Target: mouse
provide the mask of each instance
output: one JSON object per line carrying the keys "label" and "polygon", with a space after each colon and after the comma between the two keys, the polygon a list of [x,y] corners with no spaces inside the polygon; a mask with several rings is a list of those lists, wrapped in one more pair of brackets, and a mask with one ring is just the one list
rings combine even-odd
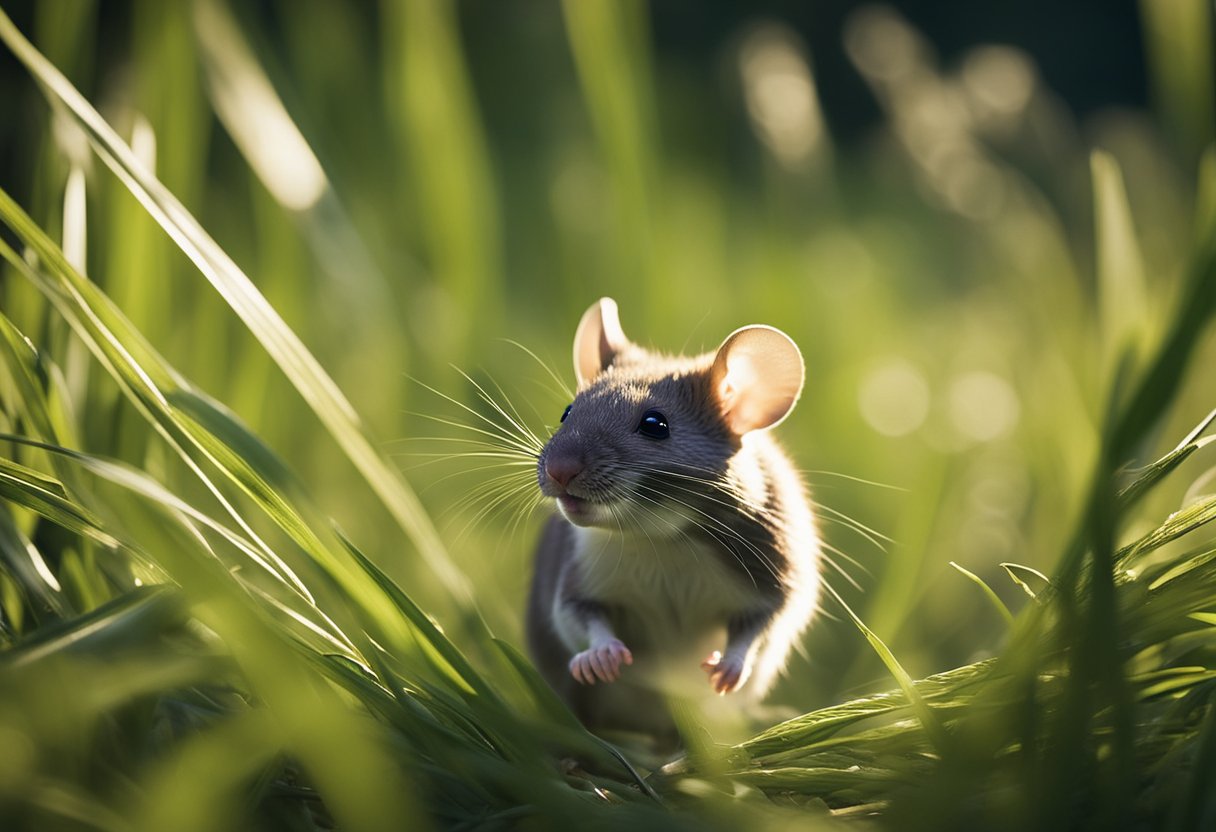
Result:
{"label": "mouse", "polygon": [[638,346],[623,334],[616,302],[605,296],[590,307],[579,321],[572,348],[578,390],[536,460],[537,487],[556,509],[545,523],[534,555],[525,626],[529,654],[544,678],[589,730],[646,735],[661,747],[681,744],[671,702],[727,697],[740,703],[756,703],[769,691],[813,617],[819,601],[821,548],[813,506],[801,476],[770,431],[787,417],[802,393],[806,368],[794,340],[773,326],[753,325],[734,330],[715,351],[695,356],[668,355]]}

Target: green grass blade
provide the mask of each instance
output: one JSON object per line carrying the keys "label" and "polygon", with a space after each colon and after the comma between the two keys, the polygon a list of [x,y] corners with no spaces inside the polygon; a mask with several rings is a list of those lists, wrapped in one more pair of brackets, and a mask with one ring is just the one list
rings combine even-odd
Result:
{"label": "green grass blade", "polygon": [[1133,567],[1141,558],[1168,543],[1199,528],[1216,519],[1216,495],[1198,501],[1176,512],[1156,529],[1120,550],[1117,555],[1117,560],[1121,568]]}
{"label": "green grass blade", "polygon": [[941,753],[947,748],[948,737],[943,727],[916,688],[913,680],[884,642],[866,626],[862,620],[828,583],[824,586],[840,605],[877,654],[896,681],[933,746]]}
{"label": "green grass blade", "polygon": [[1051,580],[1041,572],[1033,568],[1018,564],[1006,562],[1000,564],[1012,581],[1028,595],[1031,599],[1038,600],[1040,594],[1052,586]]}
{"label": "green grass blade", "polygon": [[1145,467],[1137,471],[1138,477],[1118,492],[1119,511],[1126,512],[1146,493],[1156,484],[1180,465],[1196,451],[1213,441],[1212,437],[1201,438],[1203,434],[1216,419],[1216,410],[1213,410],[1197,425],[1185,439],[1169,453]]}
{"label": "green grass blade", "polygon": [[6,572],[46,610],[58,617],[69,617],[73,612],[70,602],[64,595],[61,587],[42,555],[27,536],[17,526],[7,508],[0,506],[0,572]]}
{"label": "green grass blade", "polygon": [[[735,747],[756,760],[805,748],[864,720],[891,714],[909,708],[909,699],[901,692],[886,692],[822,709],[773,726]],[[924,701],[943,700],[964,695],[968,690],[989,680],[993,665],[991,659],[932,676],[913,683]]]}
{"label": "green grass blade", "polygon": [[612,186],[616,227],[610,256],[614,257],[614,282],[633,276],[622,293],[628,294],[640,286],[650,293],[656,290],[642,279],[655,273],[657,263],[653,254],[655,182],[658,176],[653,137],[651,87],[645,6],[635,0],[564,0],[562,7],[567,32],[585,102],[606,160]]}
{"label": "green grass blade", "polygon": [[951,560],[948,564],[980,587],[985,596],[1008,626],[1013,625],[1013,615],[1005,604],[986,582],[977,575]]}
{"label": "green grass blade", "polygon": [[118,540],[103,530],[101,521],[89,511],[68,498],[60,483],[17,463],[0,458],[0,495],[18,505],[22,506],[75,533],[88,538],[107,548],[115,548],[120,545]]}
{"label": "green grass blade", "polygon": [[1146,313],[1149,298],[1145,283],[1143,261],[1133,225],[1121,171],[1113,156],[1101,151],[1094,151],[1090,160],[1095,209],[1099,319],[1104,359],[1104,376],[1109,377],[1126,352],[1135,358],[1141,350],[1146,333]]}
{"label": "green grass blade", "polygon": [[435,666],[458,686],[494,702],[500,702],[499,697],[472,666],[460,651],[437,626],[432,619],[377,566],[362,553],[344,536],[339,533],[339,538],[360,566],[394,603],[398,611],[410,622],[429,651],[428,656],[438,661]]}
{"label": "green grass blade", "polygon": [[66,652],[90,655],[104,652],[108,644],[128,645],[131,636],[163,629],[185,621],[182,599],[170,586],[138,588],[70,621],[58,622],[41,628],[15,648],[0,654],[0,671],[8,672],[27,667],[47,657],[62,655]]}
{"label": "green grass blade", "polygon": [[286,532],[376,620],[383,636],[399,647],[409,637],[394,607],[352,560],[343,558],[347,550],[335,539],[330,546],[321,541],[319,529],[329,528],[325,520],[304,521],[297,509],[308,502],[298,495],[294,502],[284,498],[282,492],[299,490],[283,465],[227,411],[195,391],[136,332],[102,292],[67,265],[58,249],[12,200],[0,189],[0,217],[7,221],[36,254],[45,271],[33,268],[0,239],[0,254],[47,294],[110,373],[132,403],[219,502],[261,554],[306,599],[311,595],[292,569],[257,534],[248,521],[205,472],[204,465],[214,465],[256,501],[269,518]]}
{"label": "green grass blade", "polygon": [[453,563],[419,501],[402,476],[385,461],[366,434],[355,411],[327,373],[246,276],[176,198],[138,162],[133,153],[72,84],[25,39],[5,13],[0,10],[0,37],[54,99],[62,104],[84,131],[98,154],[213,285],[275,361],[384,504],[455,599],[462,604],[471,603],[472,596],[468,580]]}
{"label": "green grass blade", "polygon": [[445,339],[445,353],[460,362],[459,352],[468,332],[474,332],[501,307],[500,233],[493,173],[471,83],[461,50],[456,6],[444,0],[417,0],[405,3],[389,0],[383,3],[387,88],[395,92],[388,105],[394,114],[401,150],[410,161],[411,183],[434,274],[462,314],[449,323],[457,332]]}

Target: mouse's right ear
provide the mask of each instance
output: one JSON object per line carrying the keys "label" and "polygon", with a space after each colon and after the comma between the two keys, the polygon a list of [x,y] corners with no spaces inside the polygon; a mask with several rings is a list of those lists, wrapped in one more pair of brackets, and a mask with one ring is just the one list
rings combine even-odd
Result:
{"label": "mouse's right ear", "polygon": [[620,325],[617,304],[610,298],[604,297],[591,306],[583,315],[576,332],[573,347],[573,358],[577,379],[580,386],[589,382],[611,364],[616,355],[625,349],[629,343]]}

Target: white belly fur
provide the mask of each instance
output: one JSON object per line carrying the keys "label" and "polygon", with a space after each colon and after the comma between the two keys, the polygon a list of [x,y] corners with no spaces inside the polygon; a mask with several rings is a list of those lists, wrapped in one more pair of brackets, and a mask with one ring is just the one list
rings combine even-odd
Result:
{"label": "white belly fur", "polygon": [[[622,675],[622,681],[680,696],[699,696],[708,691],[708,682],[700,664],[711,651],[725,648],[726,624],[731,616],[747,609],[762,598],[744,575],[723,562],[722,554],[685,538],[654,538],[616,533],[594,528],[575,528],[574,555],[580,569],[579,587],[584,596],[623,611],[625,620],[618,635],[633,652],[635,661]],[[586,648],[586,643],[578,643],[577,629],[566,625],[560,610],[555,608],[554,617],[560,636],[572,653]]]}

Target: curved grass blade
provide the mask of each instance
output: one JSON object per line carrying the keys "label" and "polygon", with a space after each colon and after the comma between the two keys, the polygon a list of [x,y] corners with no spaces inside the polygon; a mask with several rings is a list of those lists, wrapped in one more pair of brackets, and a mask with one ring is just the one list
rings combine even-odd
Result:
{"label": "curved grass blade", "polygon": [[[307,602],[313,603],[311,593],[281,558],[258,534],[202,468],[211,463],[255,500],[268,517],[293,537],[302,549],[373,616],[385,638],[399,647],[410,638],[392,603],[366,577],[355,562],[341,558],[347,552],[340,543],[323,544],[318,529],[328,529],[328,523],[304,521],[298,509],[308,504],[294,479],[268,449],[222,407],[191,388],[131,326],[104,293],[65,264],[62,253],[6,194],[0,189],[0,214],[30,247],[46,270],[33,268],[0,239],[0,253],[46,294],[73,326],[142,415],[180,457],[239,526],[245,536]],[[294,501],[284,498],[282,491],[297,495]]]}
{"label": "curved grass blade", "polygon": [[990,586],[974,573],[953,561],[948,564],[980,587],[985,596],[1005,622],[1008,627],[1013,625],[1013,616],[1009,609]]}
{"label": "curved grass blade", "polygon": [[[301,597],[295,590],[293,582],[282,575],[275,565],[266,561],[252,543],[174,495],[155,480],[138,470],[119,462],[11,435],[0,434],[0,439],[37,448],[67,459],[93,474],[151,502],[173,511],[217,535],[244,557],[244,561],[257,566],[262,574],[268,575],[292,597]],[[239,580],[248,589],[258,595],[272,607],[287,615],[329,643],[331,648],[348,652],[352,656],[358,656],[359,652],[344,634],[318,607],[311,595],[303,596],[312,615],[321,617],[321,624],[313,621],[262,589],[242,572]],[[75,508],[80,515],[99,525],[98,521],[66,497],[62,500]],[[35,502],[40,492],[37,481],[26,484],[26,491],[36,491],[33,497],[26,495],[30,502]],[[6,466],[21,467],[0,458],[0,476]],[[48,519],[64,525],[58,515],[44,514]]]}
{"label": "curved grass blade", "polygon": [[458,603],[472,604],[471,585],[450,558],[415,494],[401,475],[384,460],[366,434],[353,407],[318,362],[238,266],[167,189],[139,161],[130,149],[71,83],[29,43],[4,12],[0,10],[0,37],[52,98],[62,104],[85,133],[96,152],[201,271],[260,342],[353,463]]}
{"label": "curved grass blade", "polygon": [[1136,563],[1139,559],[1166,544],[1201,527],[1216,519],[1216,495],[1198,501],[1174,513],[1159,527],[1133,543],[1121,549],[1116,556],[1116,563],[1124,569]]}
{"label": "curved grass blade", "polygon": [[[1010,562],[1004,562],[999,564],[1006,572],[1014,583],[1018,586],[1033,600],[1039,601],[1039,595],[1052,586],[1051,580],[1041,572],[1034,568]],[[1031,581],[1038,585],[1038,590],[1031,586]]]}
{"label": "curved grass blade", "polygon": [[137,588],[87,613],[70,620],[47,625],[39,629],[13,649],[0,654],[0,671],[9,672],[26,667],[46,657],[70,651],[85,654],[95,654],[111,643],[125,643],[130,634],[163,629],[186,620],[184,605],[180,594],[170,586]]}
{"label": "curved grass blade", "polygon": [[1126,512],[1158,482],[1174,470],[1195,452],[1213,441],[1214,437],[1200,437],[1216,419],[1216,409],[1213,409],[1172,451],[1150,464],[1136,471],[1137,478],[1118,492],[1119,511]]}
{"label": "curved grass blade", "polygon": [[899,686],[916,716],[922,725],[929,740],[939,753],[944,752],[949,737],[943,727],[918,691],[911,677],[898,661],[887,645],[870,629],[835,590],[828,584],[823,585],[842,608],[878,655]]}
{"label": "curved grass blade", "polygon": [[88,538],[108,548],[116,548],[121,544],[118,540],[103,530],[101,521],[89,511],[68,498],[60,483],[26,467],[0,457],[0,495],[16,504],[29,509],[70,531]]}
{"label": "curved grass blade", "polygon": [[44,609],[59,617],[67,617],[73,614],[70,602],[63,594],[61,586],[30,539],[16,525],[7,509],[0,508],[0,572],[8,572],[29,595],[40,603]]}

